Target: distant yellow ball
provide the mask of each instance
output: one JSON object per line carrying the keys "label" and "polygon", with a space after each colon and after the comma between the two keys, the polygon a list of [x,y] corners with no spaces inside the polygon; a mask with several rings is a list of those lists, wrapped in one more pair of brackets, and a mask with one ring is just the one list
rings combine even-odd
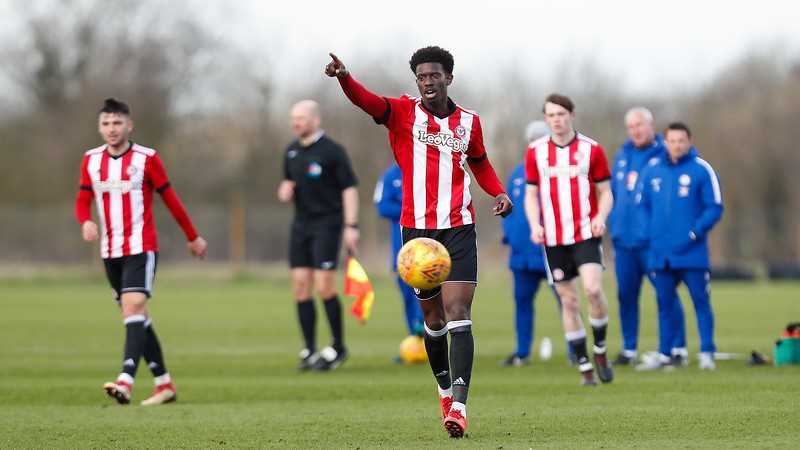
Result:
{"label": "distant yellow ball", "polygon": [[428,238],[416,238],[409,241],[400,249],[397,259],[397,269],[400,276],[408,285],[421,290],[429,290],[438,286],[448,278],[451,268],[451,258],[446,248],[438,241]]}
{"label": "distant yellow ball", "polygon": [[423,338],[418,336],[408,336],[401,342],[399,350],[401,360],[405,364],[415,364],[427,362],[427,355]]}

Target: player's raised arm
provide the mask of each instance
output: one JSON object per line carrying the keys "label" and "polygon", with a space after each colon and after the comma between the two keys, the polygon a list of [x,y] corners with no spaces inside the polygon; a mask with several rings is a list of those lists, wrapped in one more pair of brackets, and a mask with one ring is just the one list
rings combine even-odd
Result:
{"label": "player's raised arm", "polygon": [[335,54],[329,53],[332,59],[325,67],[325,74],[330,77],[336,77],[341,85],[343,91],[350,101],[375,119],[381,119],[386,115],[388,106],[388,101],[384,98],[377,95],[368,90],[353,78],[342,62]]}

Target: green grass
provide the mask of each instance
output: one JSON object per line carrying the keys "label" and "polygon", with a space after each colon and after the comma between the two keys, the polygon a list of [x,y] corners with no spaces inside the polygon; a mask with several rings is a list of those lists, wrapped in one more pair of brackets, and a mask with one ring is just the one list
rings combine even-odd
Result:
{"label": "green grass", "polygon": [[[151,305],[170,369],[179,389],[179,403],[163,407],[118,406],[105,397],[99,386],[116,375],[121,359],[123,328],[107,286],[101,281],[3,281],[0,290],[0,448],[358,448],[479,448],[483,449],[586,448],[797,448],[800,440],[797,401],[800,396],[800,371],[796,368],[746,367],[743,361],[721,361],[714,373],[699,372],[694,356],[690,368],[669,373],[638,373],[621,367],[613,384],[591,389],[581,388],[576,370],[565,365],[565,349],[551,294],[543,290],[537,301],[537,337],[550,336],[556,346],[553,359],[523,368],[502,369],[496,363],[513,348],[512,308],[507,275],[485,276],[474,305],[476,356],[469,407],[468,438],[458,441],[449,440],[439,423],[434,381],[427,366],[399,366],[389,363],[404,333],[398,296],[387,279],[377,282],[378,298],[370,323],[362,327],[347,317],[347,337],[352,357],[340,370],[327,374],[297,374],[294,369],[300,340],[286,280],[232,282],[160,278]],[[712,293],[717,319],[717,342],[722,352],[745,352],[756,348],[770,354],[773,341],[787,322],[800,319],[799,284],[715,284]],[[643,300],[642,350],[656,348],[653,292],[647,286]],[[152,378],[143,364],[134,394],[136,404],[150,392]],[[697,341],[692,310],[684,290],[691,350],[695,356]],[[619,349],[618,320],[611,320],[611,355]],[[322,343],[329,339],[321,307],[318,311]]]}

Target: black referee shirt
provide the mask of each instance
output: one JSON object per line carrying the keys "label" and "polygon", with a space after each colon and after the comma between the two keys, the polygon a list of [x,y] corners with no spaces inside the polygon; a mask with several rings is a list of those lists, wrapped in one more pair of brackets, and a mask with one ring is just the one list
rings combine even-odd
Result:
{"label": "black referee shirt", "polygon": [[344,148],[323,134],[317,141],[305,148],[297,139],[289,145],[284,156],[284,178],[295,182],[294,201],[296,222],[312,222],[343,223],[342,190],[357,185],[357,181]]}

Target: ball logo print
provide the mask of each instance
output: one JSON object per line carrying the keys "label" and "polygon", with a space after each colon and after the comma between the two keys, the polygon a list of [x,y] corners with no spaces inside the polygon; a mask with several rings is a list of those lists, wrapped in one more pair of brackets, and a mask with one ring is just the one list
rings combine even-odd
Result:
{"label": "ball logo print", "polygon": [[429,238],[417,238],[409,241],[401,248],[397,258],[397,270],[402,279],[409,285],[417,289],[426,290],[432,289],[444,282],[449,275],[451,267],[451,258],[445,247],[439,242]]}

